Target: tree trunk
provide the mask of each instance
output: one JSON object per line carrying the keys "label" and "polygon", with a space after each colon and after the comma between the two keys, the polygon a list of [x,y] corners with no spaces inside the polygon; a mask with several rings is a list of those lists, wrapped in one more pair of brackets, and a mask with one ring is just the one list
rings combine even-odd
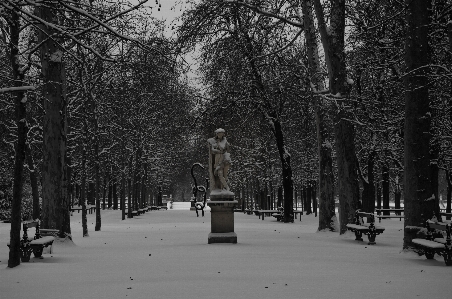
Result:
{"label": "tree trunk", "polygon": [[336,137],[336,149],[338,173],[338,190],[340,206],[339,210],[340,224],[340,233],[342,234],[347,231],[346,224],[354,222],[355,212],[359,202],[359,187],[357,175],[357,165],[358,165],[355,153],[354,140],[354,128],[352,124],[344,119],[347,118],[344,110],[341,110],[336,117],[336,125],[335,129]]}
{"label": "tree trunk", "polygon": [[381,192],[382,194],[381,189],[381,183],[377,183],[377,209],[381,209],[382,208],[382,204],[380,203],[382,203]]}
{"label": "tree trunk", "polygon": [[34,161],[30,147],[27,143],[26,146],[26,150],[27,162],[30,173],[30,181],[32,192],[32,198],[33,214],[32,218],[35,219],[40,219],[40,200],[39,196],[38,179]]}
{"label": "tree trunk", "polygon": [[362,209],[364,212],[373,213],[375,210],[375,190],[374,173],[373,173],[376,151],[373,149],[368,157],[367,164],[367,178],[364,177],[360,170],[361,176],[361,180],[363,185],[362,198]]}
{"label": "tree trunk", "polygon": [[99,144],[99,131],[98,116],[99,114],[97,105],[93,99],[92,99],[94,122],[94,160],[95,158],[94,164],[95,186],[95,192],[96,212],[95,231],[101,231],[101,219],[100,196],[100,167]]}
{"label": "tree trunk", "polygon": [[[26,108],[24,99],[25,91],[17,91],[15,95],[15,108],[17,131],[17,144],[15,150],[14,180],[13,185],[13,193],[11,213],[10,247],[9,252],[8,267],[12,268],[20,265],[20,243],[21,217],[21,205],[23,189],[23,166],[25,161],[26,139],[28,130],[26,120]],[[9,44],[10,50],[10,59],[12,66],[14,82],[14,86],[18,87],[23,85],[24,73],[20,71],[19,58],[20,25],[19,16],[16,11],[11,11],[10,30],[10,40]]]}
{"label": "tree trunk", "polygon": [[[334,128],[338,175],[338,190],[340,206],[339,210],[340,226],[340,234],[347,232],[346,224],[354,221],[355,210],[358,204],[359,198],[359,190],[357,165],[354,142],[355,130],[353,124],[348,121],[351,117],[344,104],[339,102],[334,116],[335,130]],[[320,0],[314,0],[314,5],[319,25],[319,29],[323,46],[326,54],[325,58],[327,65],[329,77],[330,93],[334,96],[343,100],[347,98],[349,92],[346,74],[344,45],[345,27],[345,0],[337,0],[331,2],[330,20],[330,30],[327,30],[322,5]]]}
{"label": "tree trunk", "polygon": [[309,180],[307,181],[306,190],[306,199],[307,209],[306,214],[308,215],[312,214],[312,201],[311,186]]}
{"label": "tree trunk", "polygon": [[[382,184],[383,204],[383,209],[389,209],[390,207],[390,198],[389,194],[390,190],[389,191],[390,186],[389,177],[389,168],[386,162],[387,161],[383,161],[382,166]],[[388,215],[391,213],[388,211],[383,211],[383,215]]]}
{"label": "tree trunk", "polygon": [[108,183],[108,209],[110,209],[112,208],[113,200],[113,187],[112,180],[111,176],[109,176]]}
{"label": "tree trunk", "polygon": [[118,202],[117,185],[118,185],[116,179],[117,178],[114,178],[113,183],[113,191],[112,189],[113,195],[113,209],[116,210],[118,209]]}
{"label": "tree trunk", "polygon": [[79,203],[82,208],[82,233],[83,237],[89,237],[87,222],[86,204],[87,200],[86,192],[87,188],[86,183],[86,169],[87,149],[86,151],[88,135],[87,137],[88,131],[87,124],[85,119],[84,126],[84,136],[82,153],[81,176],[81,183],[80,198]]}
{"label": "tree trunk", "polygon": [[[60,229],[60,236],[64,236],[66,228],[63,225],[67,210],[65,182],[66,178],[65,170],[66,134],[66,101],[65,78],[63,58],[63,51],[59,48],[57,43],[49,37],[55,38],[58,35],[56,31],[49,27],[41,24],[39,32],[39,42],[41,42],[40,57],[41,55],[41,70],[43,77],[43,84],[42,93],[44,96],[43,106],[45,113],[43,119],[43,154],[42,177],[42,222],[41,227],[46,228]],[[38,16],[45,21],[55,24],[56,12],[48,7],[43,6],[36,9]]]}
{"label": "tree trunk", "polygon": [[121,191],[120,195],[121,207],[121,219],[124,220],[125,220],[125,196],[126,192],[125,175],[124,171],[123,169],[121,180]]}
{"label": "tree trunk", "polygon": [[[315,112],[319,163],[319,225],[318,230],[334,230],[334,227],[331,227],[332,218],[335,214],[334,191],[334,179],[332,155],[332,143],[328,127],[326,121],[326,113],[323,100],[320,96],[313,97],[313,104]],[[304,18],[304,26],[307,49],[309,69],[313,84],[318,92],[326,89],[321,74],[321,67],[318,50],[317,38],[314,25],[314,18],[312,12],[312,0],[307,0],[302,2],[302,10]]]}
{"label": "tree trunk", "polygon": [[435,201],[432,197],[433,191],[431,187],[430,168],[430,156],[429,145],[431,136],[430,129],[431,116],[430,111],[430,103],[428,87],[428,70],[426,66],[430,63],[431,51],[428,40],[429,28],[432,5],[431,1],[425,0],[407,0],[407,33],[405,53],[406,72],[405,79],[405,114],[404,137],[404,181],[405,219],[404,242],[403,247],[406,249],[411,247],[411,240],[416,237],[417,231],[409,228],[416,226],[421,227],[426,220],[432,217],[435,210]]}
{"label": "tree trunk", "polygon": [[292,170],[290,162],[290,155],[285,146],[284,142],[284,138],[282,130],[281,125],[278,119],[274,118],[273,121],[273,132],[275,137],[280,159],[281,160],[282,172],[283,187],[284,195],[284,214],[283,219],[284,223],[293,222],[293,185]]}
{"label": "tree trunk", "polygon": [[[452,183],[450,175],[449,170],[446,169],[446,174],[447,190],[446,209],[446,213],[451,213],[452,203]],[[451,218],[452,217],[448,216],[447,215],[446,220],[450,220]]]}
{"label": "tree trunk", "polygon": [[132,187],[131,180],[129,177],[128,182],[128,218],[132,218],[133,217],[132,212],[133,207],[132,206]]}

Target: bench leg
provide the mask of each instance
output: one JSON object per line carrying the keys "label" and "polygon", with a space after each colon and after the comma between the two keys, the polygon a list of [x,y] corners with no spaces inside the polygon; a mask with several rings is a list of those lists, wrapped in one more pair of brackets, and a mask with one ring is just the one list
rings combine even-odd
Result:
{"label": "bench leg", "polygon": [[435,255],[434,251],[427,250],[423,251],[425,252],[425,255],[427,259],[434,259],[434,253]]}
{"label": "bench leg", "polygon": [[36,247],[38,248],[34,248],[33,251],[34,256],[38,258],[42,257],[43,249],[43,247]]}
{"label": "bench leg", "polygon": [[376,239],[376,235],[374,234],[368,234],[368,241],[369,239],[368,245],[374,245],[376,244],[375,239]]}
{"label": "bench leg", "polygon": [[24,262],[29,262],[32,250],[30,247],[23,247],[20,249],[21,253],[21,261]]}
{"label": "bench leg", "polygon": [[446,252],[443,254],[444,258],[444,259],[446,266],[452,266],[452,252]]}
{"label": "bench leg", "polygon": [[355,240],[359,241],[363,241],[362,236],[362,232],[361,232],[357,230],[355,230],[355,238],[356,236]]}

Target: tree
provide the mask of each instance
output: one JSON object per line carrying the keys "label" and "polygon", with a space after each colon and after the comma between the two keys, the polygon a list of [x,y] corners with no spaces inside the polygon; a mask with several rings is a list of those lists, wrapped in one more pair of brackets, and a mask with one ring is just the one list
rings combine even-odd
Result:
{"label": "tree", "polygon": [[406,72],[405,79],[405,114],[404,137],[405,154],[404,165],[405,174],[404,179],[405,218],[404,243],[403,248],[411,247],[411,241],[416,235],[416,230],[410,229],[414,226],[418,227],[438,212],[437,198],[433,196],[430,172],[430,147],[431,134],[430,127],[431,119],[429,89],[429,65],[431,57],[431,49],[429,43],[429,30],[431,18],[432,1],[411,0],[406,2],[407,8],[406,18],[408,25],[405,53]]}
{"label": "tree", "polygon": [[21,220],[21,204],[23,181],[23,171],[25,159],[27,125],[26,123],[25,90],[21,89],[24,83],[25,69],[20,65],[19,52],[20,28],[20,19],[17,12],[12,11],[8,20],[10,28],[10,58],[14,81],[14,87],[18,88],[14,99],[15,105],[16,122],[17,128],[17,144],[15,148],[15,163],[14,172],[13,195],[11,218],[10,247],[8,263],[8,267],[12,268],[20,264],[20,248],[21,244],[20,240]]}

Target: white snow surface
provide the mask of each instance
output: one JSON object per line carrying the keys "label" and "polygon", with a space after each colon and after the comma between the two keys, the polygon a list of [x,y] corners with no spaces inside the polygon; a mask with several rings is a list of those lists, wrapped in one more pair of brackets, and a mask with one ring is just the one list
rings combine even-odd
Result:
{"label": "white snow surface", "polygon": [[52,254],[45,251],[42,259],[32,257],[29,263],[22,263],[14,268],[7,268],[10,224],[0,222],[0,297],[6,299],[21,298],[78,299],[97,298],[169,298],[198,299],[244,298],[248,299],[289,298],[307,299],[402,298],[449,298],[452,267],[446,267],[442,257],[435,255],[435,260],[429,260],[414,253],[401,251],[403,234],[403,222],[396,219],[383,219],[381,225],[387,230],[376,238],[377,245],[370,246],[365,242],[355,241],[352,233],[341,235],[330,232],[316,232],[318,220],[314,215],[303,215],[301,220],[286,224],[277,221],[272,217],[266,217],[264,221],[253,215],[235,213],[235,231],[238,237],[238,244],[207,244],[211,213],[206,211],[205,217],[196,217],[195,211],[182,210],[152,211],[136,217],[122,221],[120,211],[104,210],[102,214],[102,231],[94,231],[95,214],[88,214],[89,237],[82,238],[81,213],[74,213],[71,217],[73,243],[55,241]]}

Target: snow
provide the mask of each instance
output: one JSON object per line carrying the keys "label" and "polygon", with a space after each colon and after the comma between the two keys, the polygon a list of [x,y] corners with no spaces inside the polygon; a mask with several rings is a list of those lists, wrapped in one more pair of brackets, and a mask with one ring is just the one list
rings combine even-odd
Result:
{"label": "snow", "polygon": [[303,215],[301,220],[287,225],[269,217],[263,221],[253,215],[235,213],[235,231],[238,237],[238,244],[207,244],[207,238],[210,231],[210,212],[205,213],[205,217],[196,217],[195,211],[181,210],[153,211],[121,222],[121,211],[105,210],[102,214],[102,231],[94,232],[95,214],[87,214],[90,237],[82,238],[81,212],[70,217],[75,244],[55,240],[52,255],[45,250],[42,259],[32,257],[29,263],[24,263],[12,269],[7,268],[9,231],[10,224],[0,222],[0,292],[2,298],[63,298],[67,299],[94,298],[194,298],[245,298],[249,299],[278,298],[336,299],[377,298],[448,298],[450,294],[451,267],[445,266],[443,259],[435,255],[435,260],[429,260],[414,253],[401,251],[403,232],[403,220],[384,219],[381,224],[387,231],[376,237],[377,245],[367,245],[367,238],[362,242],[355,241],[353,232],[341,235],[331,232],[316,232],[318,220],[314,215]]}

